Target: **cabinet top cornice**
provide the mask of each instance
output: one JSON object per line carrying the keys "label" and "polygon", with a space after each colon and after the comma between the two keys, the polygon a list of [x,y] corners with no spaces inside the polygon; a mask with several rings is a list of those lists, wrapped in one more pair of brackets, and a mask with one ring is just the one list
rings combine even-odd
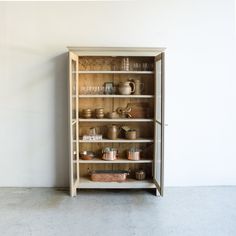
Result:
{"label": "cabinet top cornice", "polygon": [[161,53],[165,51],[165,47],[131,47],[75,47],[71,46],[67,48],[69,51],[81,56],[156,56]]}

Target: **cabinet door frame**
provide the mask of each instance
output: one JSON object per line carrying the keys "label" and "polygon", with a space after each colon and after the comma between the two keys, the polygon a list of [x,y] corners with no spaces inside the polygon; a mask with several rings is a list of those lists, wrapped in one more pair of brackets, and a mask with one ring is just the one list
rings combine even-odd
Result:
{"label": "cabinet door frame", "polygon": [[[74,69],[73,68],[73,63],[75,63],[75,70],[78,71],[79,60],[78,56],[74,53],[73,52],[69,52],[69,78],[68,85],[69,101],[68,99],[69,105],[69,110],[68,108],[69,116],[69,137],[70,143],[69,148],[70,164],[69,162],[70,170],[70,195],[72,196],[76,196],[76,191],[79,175],[79,168],[78,157],[77,160],[76,165],[76,169],[74,169],[74,159],[73,155],[74,149],[73,144],[74,146],[73,138],[74,140],[73,130],[73,126],[72,122],[73,118],[73,100],[74,98],[72,97],[73,93],[73,86],[75,86],[76,104],[75,103],[76,107],[75,113],[76,111],[76,118],[75,116],[76,122],[76,155],[78,156],[79,151],[78,146],[78,94],[78,73],[75,73]],[[76,179],[74,179],[74,173],[76,170]],[[75,83],[75,85],[72,84]]]}
{"label": "cabinet door frame", "polygon": [[[154,169],[153,167],[154,172],[153,179],[156,186],[161,196],[163,196],[164,192],[164,127],[165,121],[164,123],[165,113],[165,80],[164,75],[165,77],[164,64],[165,56],[164,51],[157,56],[155,58],[155,142],[154,163]],[[160,81],[161,85],[160,87],[161,97],[160,96],[161,101],[160,106],[161,104],[161,109],[159,110],[158,107],[158,73],[159,73],[156,69],[157,62],[161,63]],[[157,171],[158,165],[160,165],[160,181],[158,184]],[[159,141],[158,137],[158,131],[157,131],[159,124],[160,126],[161,136]],[[160,147],[161,150],[158,150],[158,142],[161,142]],[[158,114],[158,110],[160,111],[161,115]],[[159,117],[160,119],[157,118]],[[159,161],[157,160],[160,159]]]}

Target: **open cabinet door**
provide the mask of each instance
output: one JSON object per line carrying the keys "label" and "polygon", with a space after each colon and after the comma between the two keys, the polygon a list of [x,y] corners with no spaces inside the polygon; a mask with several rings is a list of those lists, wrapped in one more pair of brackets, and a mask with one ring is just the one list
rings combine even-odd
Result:
{"label": "open cabinet door", "polygon": [[[69,52],[69,81],[68,86],[69,92],[68,90],[69,98],[69,131],[70,145],[69,149],[70,153],[70,195],[75,197],[76,193],[76,187],[79,176],[79,169],[77,157],[79,152],[78,147],[78,93],[78,68],[78,57],[75,53]],[[76,156],[76,160],[74,159],[75,157],[73,156]],[[76,140],[76,142],[72,141]]]}
{"label": "open cabinet door", "polygon": [[155,142],[154,163],[154,181],[159,192],[162,197],[163,195],[164,179],[164,53],[160,53],[155,59],[155,92],[156,90],[155,97]]}

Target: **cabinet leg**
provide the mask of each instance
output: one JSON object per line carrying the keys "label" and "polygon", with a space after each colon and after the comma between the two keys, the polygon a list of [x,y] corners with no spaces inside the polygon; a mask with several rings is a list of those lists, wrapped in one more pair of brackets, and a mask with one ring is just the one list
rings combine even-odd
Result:
{"label": "cabinet leg", "polygon": [[154,191],[153,192],[155,196],[160,197],[160,194],[157,188],[156,188],[152,190]]}
{"label": "cabinet leg", "polygon": [[76,188],[72,187],[70,189],[70,195],[71,197],[75,197],[77,194],[76,190],[77,192]]}

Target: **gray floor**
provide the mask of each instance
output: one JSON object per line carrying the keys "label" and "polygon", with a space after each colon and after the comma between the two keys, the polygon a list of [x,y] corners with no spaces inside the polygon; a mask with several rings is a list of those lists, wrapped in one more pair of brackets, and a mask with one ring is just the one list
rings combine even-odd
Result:
{"label": "gray floor", "polygon": [[127,190],[112,190],[108,191],[104,190],[97,191],[93,190],[86,190],[79,192],[79,196],[75,198],[70,198],[66,191],[46,188],[0,188],[0,234],[5,236],[10,235],[38,235],[42,236],[53,235],[77,235],[81,236],[116,235],[156,235],[160,236],[173,235],[189,236],[193,235],[200,236],[206,236],[210,235],[219,236],[236,235],[236,187],[199,187],[189,188],[166,188],[164,198],[158,198],[147,192],[142,190],[135,191]]}

